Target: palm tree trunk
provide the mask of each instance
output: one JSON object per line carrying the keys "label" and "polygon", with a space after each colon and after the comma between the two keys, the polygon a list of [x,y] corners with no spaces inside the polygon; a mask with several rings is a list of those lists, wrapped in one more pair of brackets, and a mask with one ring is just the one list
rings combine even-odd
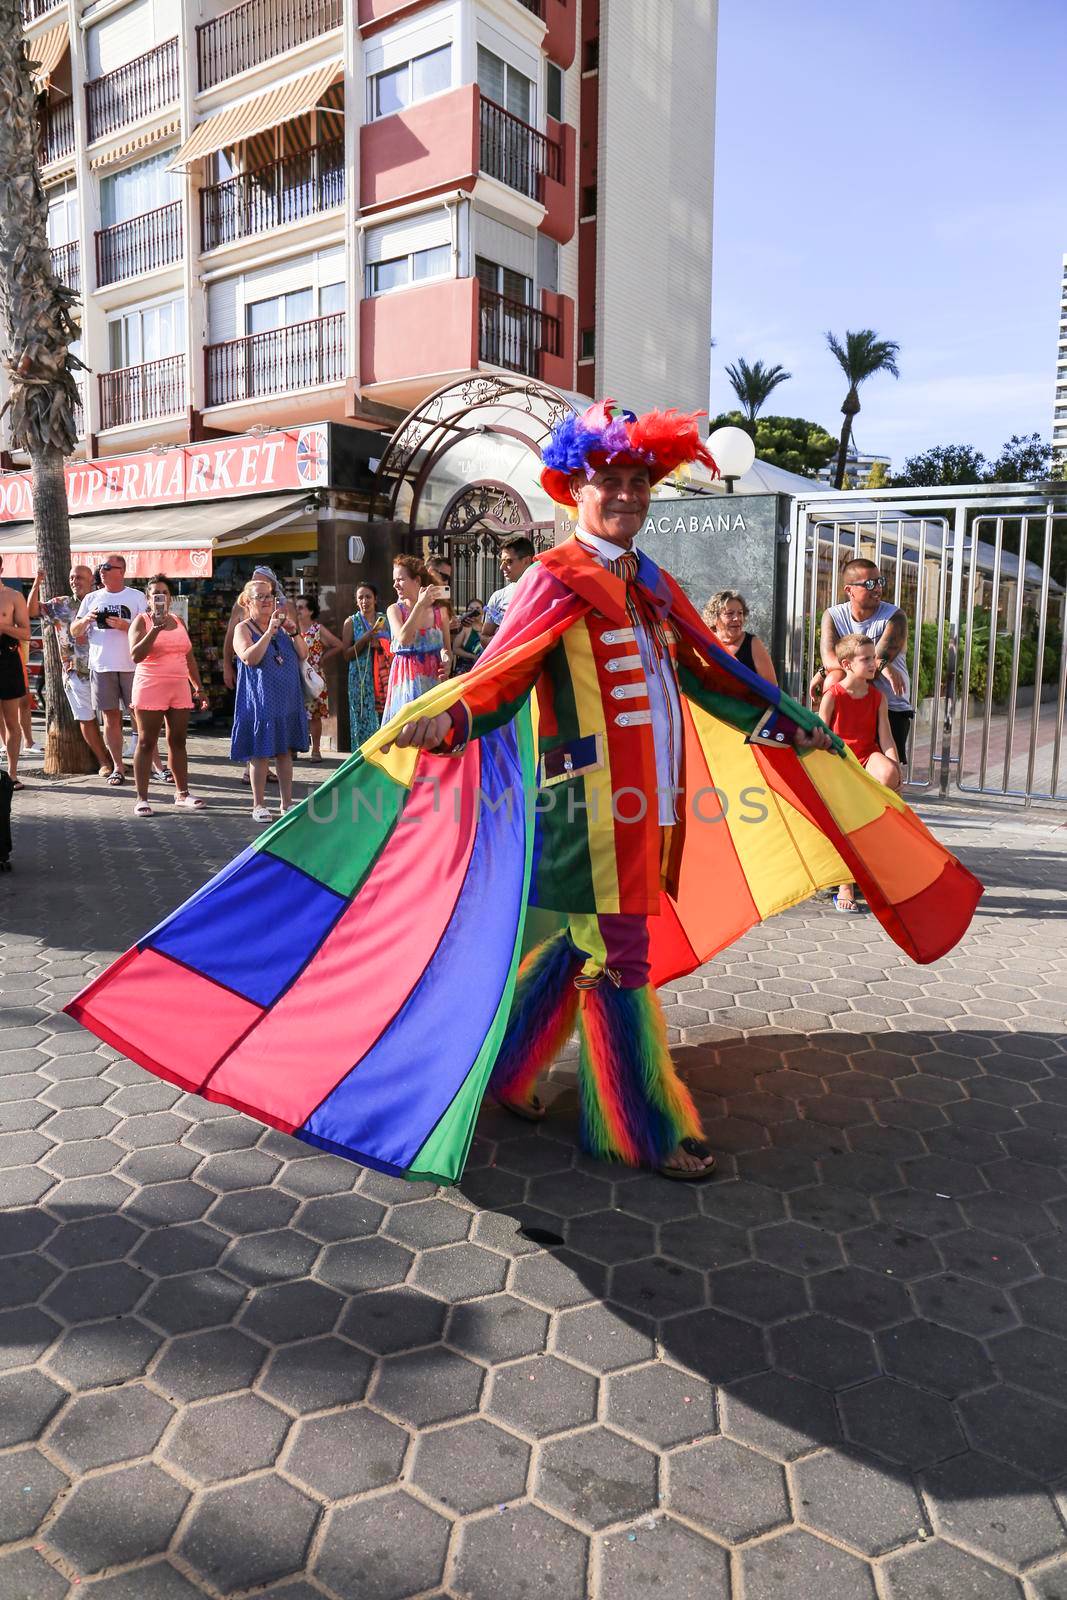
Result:
{"label": "palm tree trunk", "polygon": [[[32,494],[39,571],[45,575],[44,595],[61,595],[67,591],[70,562],[69,518],[65,486],[64,457],[56,446],[31,446]],[[83,738],[65,695],[63,669],[53,628],[42,627],[47,713],[44,771],[47,776],[95,772],[96,759]]]}
{"label": "palm tree trunk", "polygon": [[834,486],[837,491],[842,489],[846,472],[848,447],[855,416],[861,408],[856,388],[852,386],[841,409],[844,417],[835,472]]}

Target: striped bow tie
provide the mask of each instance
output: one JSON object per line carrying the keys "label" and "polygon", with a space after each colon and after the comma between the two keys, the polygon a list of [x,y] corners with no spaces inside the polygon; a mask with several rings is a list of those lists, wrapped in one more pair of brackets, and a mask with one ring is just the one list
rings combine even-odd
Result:
{"label": "striped bow tie", "polygon": [[634,626],[644,629],[651,642],[656,656],[661,659],[666,655],[667,649],[662,620],[658,613],[652,596],[636,582],[640,558],[636,552],[628,551],[607,563],[610,570],[626,584],[626,610]]}
{"label": "striped bow tie", "polygon": [[639,562],[637,552],[629,551],[612,560],[608,564],[611,570],[625,582],[630,583],[636,578]]}

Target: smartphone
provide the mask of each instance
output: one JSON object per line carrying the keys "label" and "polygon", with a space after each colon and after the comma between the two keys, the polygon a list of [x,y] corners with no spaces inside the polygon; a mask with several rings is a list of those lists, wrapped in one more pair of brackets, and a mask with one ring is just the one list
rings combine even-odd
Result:
{"label": "smartphone", "polygon": [[442,598],[447,599],[451,599],[451,589],[449,585],[442,585],[441,590]]}
{"label": "smartphone", "polygon": [[153,615],[158,618],[166,615],[167,605],[167,596],[163,593],[157,591],[152,596],[152,607]]}

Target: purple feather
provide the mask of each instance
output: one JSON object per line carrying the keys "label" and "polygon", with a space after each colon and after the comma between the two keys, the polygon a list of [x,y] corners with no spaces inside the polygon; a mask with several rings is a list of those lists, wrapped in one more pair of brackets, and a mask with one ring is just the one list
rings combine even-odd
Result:
{"label": "purple feather", "polygon": [[601,435],[585,427],[577,415],[567,415],[556,428],[542,449],[542,459],[545,465],[568,475],[575,472],[586,470],[588,457],[591,451],[601,447]]}

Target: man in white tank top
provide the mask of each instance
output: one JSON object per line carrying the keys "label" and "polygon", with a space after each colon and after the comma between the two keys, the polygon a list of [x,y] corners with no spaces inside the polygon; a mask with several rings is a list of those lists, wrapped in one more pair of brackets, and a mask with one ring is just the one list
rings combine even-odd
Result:
{"label": "man in white tank top", "polygon": [[884,599],[884,579],[875,563],[865,558],[857,558],[848,562],[841,572],[846,599],[823,612],[820,630],[821,667],[812,680],[810,691],[813,697],[821,695],[829,684],[844,676],[836,658],[836,641],[847,633],[861,633],[875,642],[880,669],[874,683],[886,697],[892,731],[902,765],[906,765],[908,737],[914,713],[911,702],[911,686],[906,660],[908,625],[904,612]]}

